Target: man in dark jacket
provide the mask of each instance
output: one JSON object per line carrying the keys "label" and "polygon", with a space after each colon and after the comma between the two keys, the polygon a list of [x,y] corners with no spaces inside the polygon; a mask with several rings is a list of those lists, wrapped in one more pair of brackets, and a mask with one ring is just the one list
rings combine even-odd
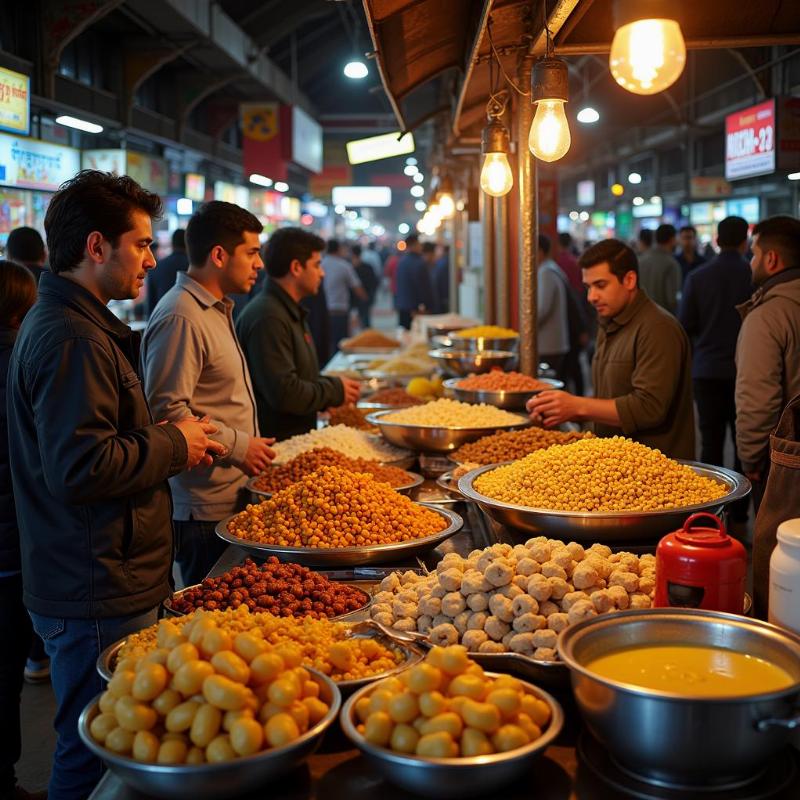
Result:
{"label": "man in dark jacket", "polygon": [[282,440],[315,429],[317,412],[346,403],[353,403],[359,398],[359,382],[344,378],[320,376],[318,360],[306,320],[307,312],[300,304],[303,299],[319,292],[324,272],[321,266],[321,253],[325,246],[324,240],[307,231],[290,227],[278,230],[271,236],[264,250],[263,259],[268,276],[262,294],[250,302],[237,320],[236,331],[249,368],[256,398],[259,429],[262,435]]}
{"label": "man in dark jacket", "polygon": [[20,703],[25,665],[33,636],[30,618],[22,602],[22,584],[19,536],[9,463],[8,435],[6,413],[6,379],[12,349],[20,323],[36,299],[36,284],[33,276],[25,266],[11,261],[0,261],[0,639],[3,643],[3,655],[0,659],[0,725],[0,799],[5,800],[31,800],[42,798],[42,794],[33,795],[16,785],[15,766],[21,755]]}
{"label": "man in dark jacket", "polygon": [[161,201],[129,178],[86,170],[63,185],[50,201],[45,220],[51,270],[40,279],[38,302],[25,318],[12,356],[8,378],[9,441],[12,477],[20,531],[24,601],[51,660],[52,682],[57,702],[55,725],[59,737],[49,787],[50,800],[84,800],[101,776],[102,764],[81,744],[76,727],[81,709],[103,688],[94,666],[100,651],[115,641],[156,621],[159,603],[169,594],[173,546],[167,478],[222,453],[223,447],[207,437],[217,428],[193,417],[170,424],[154,424],[140,383],[138,337],[107,310],[108,301],[136,298],[154,261],[149,248],[152,237],[151,219],[161,213]]}
{"label": "man in dark jacket", "polygon": [[422,246],[416,234],[411,234],[405,239],[406,251],[397,264],[395,306],[398,312],[400,326],[410,330],[413,316],[419,313],[432,313],[434,302],[431,277],[429,264],[422,255]]}
{"label": "man in dark jacket", "polygon": [[185,229],[179,228],[172,233],[172,253],[158,261],[155,268],[147,273],[146,280],[146,297],[148,318],[152,313],[159,301],[175,284],[178,272],[185,272],[188,268],[188,259],[185,242]]}

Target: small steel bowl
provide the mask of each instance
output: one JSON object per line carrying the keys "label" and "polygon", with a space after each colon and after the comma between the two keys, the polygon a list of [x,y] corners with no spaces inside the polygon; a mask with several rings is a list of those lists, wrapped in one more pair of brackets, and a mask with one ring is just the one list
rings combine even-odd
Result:
{"label": "small steel bowl", "polygon": [[517,353],[506,350],[472,350],[443,348],[431,350],[428,355],[446,372],[455,377],[464,377],[470,374],[482,374],[497,368],[505,370],[511,369],[516,365],[518,358]]}
{"label": "small steel bowl", "polygon": [[320,696],[329,706],[329,711],[321,720],[298,739],[290,744],[251,756],[217,764],[177,765],[146,764],[125,756],[115,754],[94,741],[89,731],[90,723],[99,712],[98,696],[83,710],[78,723],[78,731],[83,744],[125,783],[148,796],[193,800],[216,800],[243,795],[263,787],[273,780],[292,770],[316,750],[325,732],[336,719],[341,707],[341,692],[330,678],[312,669],[308,669],[320,687]]}
{"label": "small steel bowl", "polygon": [[447,337],[454,332],[462,330],[470,325],[462,323],[451,323],[427,324],[427,339],[432,342],[438,337]]}
{"label": "small steel bowl", "polygon": [[[551,710],[551,720],[543,735],[537,740],[521,748],[505,753],[474,757],[438,759],[399,753],[369,743],[356,729],[355,708],[358,701],[375,689],[372,685],[365,687],[354,694],[345,702],[340,718],[342,730],[375,769],[391,782],[414,794],[440,798],[455,798],[485,794],[496,795],[498,789],[526,774],[535,760],[558,737],[563,725],[563,713],[560,705],[550,694],[527,682],[519,681],[526,691],[547,703]],[[494,673],[485,673],[491,677],[499,677]]]}
{"label": "small steel bowl", "polygon": [[552,390],[560,390],[564,388],[564,383],[558,380],[545,378],[538,378],[541,384],[547,384],[540,389],[523,391],[510,391],[472,390],[460,388],[461,377],[445,380],[443,386],[459,401],[476,404],[484,403],[508,410],[525,411],[527,400],[543,391]]}
{"label": "small steel bowl", "polygon": [[691,461],[677,460],[681,464],[689,466],[699,475],[710,478],[724,485],[728,492],[718,499],[686,507],[653,511],[607,512],[577,512],[542,509],[508,504],[482,494],[474,488],[474,481],[483,473],[512,462],[481,466],[459,477],[458,488],[469,499],[477,503],[490,518],[505,526],[511,531],[528,535],[545,533],[550,536],[583,542],[613,542],[653,540],[680,528],[690,515],[703,511],[718,513],[727,505],[748,495],[751,487],[748,479],[732,470]]}
{"label": "small steel bowl", "polygon": [[[408,477],[406,482],[399,486],[393,486],[392,488],[399,493],[408,495],[424,481],[423,475],[405,470]],[[248,479],[246,485],[247,489],[253,494],[264,499],[272,499],[273,493],[262,490],[255,487],[255,483],[258,479],[258,476]]]}
{"label": "small steel bowl", "polygon": [[[757,773],[788,742],[791,731],[800,726],[800,637],[773,625],[737,615],[691,609],[661,608],[603,615],[567,627],[558,638],[558,652],[570,671],[575,699],[588,728],[625,770],[657,785],[687,789],[702,786],[704,790],[735,786]],[[793,686],[766,694],[754,686],[750,695],[711,698],[643,688],[598,675],[590,666],[595,657],[615,651],[651,644],[711,646],[757,656],[782,667],[795,681]]]}
{"label": "small steel bowl", "polygon": [[383,417],[395,412],[385,411],[368,415],[367,420],[378,427],[386,440],[396,446],[428,453],[450,453],[465,443],[475,441],[491,433],[503,430],[515,430],[528,427],[532,424],[530,418],[525,415],[517,415],[520,422],[474,428],[456,427],[436,427],[393,422]]}
{"label": "small steel bowl", "polygon": [[493,338],[479,337],[463,337],[454,335],[434,336],[431,342],[439,347],[473,351],[483,350],[508,351],[517,351],[519,347],[519,335],[512,337]]}

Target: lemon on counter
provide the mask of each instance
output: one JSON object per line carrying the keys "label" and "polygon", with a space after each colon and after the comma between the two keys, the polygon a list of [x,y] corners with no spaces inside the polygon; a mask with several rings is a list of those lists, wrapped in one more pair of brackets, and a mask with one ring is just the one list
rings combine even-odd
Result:
{"label": "lemon on counter", "polygon": [[425,398],[429,397],[435,391],[431,381],[423,377],[415,377],[408,383],[407,392],[414,397]]}

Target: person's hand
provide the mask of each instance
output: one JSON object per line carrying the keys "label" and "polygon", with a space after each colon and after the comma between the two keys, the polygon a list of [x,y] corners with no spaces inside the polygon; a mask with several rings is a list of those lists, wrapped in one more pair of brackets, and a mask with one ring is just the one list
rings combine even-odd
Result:
{"label": "person's hand", "polygon": [[213,456],[225,456],[229,450],[221,443],[209,438],[209,434],[218,433],[218,428],[209,421],[207,417],[200,419],[193,417],[187,417],[174,423],[187,442],[188,454],[186,469],[190,470],[199,465],[210,466],[213,462]]}
{"label": "person's hand", "polygon": [[249,445],[242,465],[242,469],[248,476],[255,476],[260,474],[266,470],[275,456],[275,452],[270,446],[275,443],[275,438],[269,438],[251,437]]}
{"label": "person's hand", "polygon": [[578,418],[580,399],[566,392],[552,390],[543,392],[532,397],[526,404],[526,408],[532,420],[541,424],[548,429],[568,421]]}
{"label": "person's hand", "polygon": [[359,382],[345,377],[340,378],[344,391],[344,401],[343,405],[353,404],[357,402],[360,396],[361,391]]}

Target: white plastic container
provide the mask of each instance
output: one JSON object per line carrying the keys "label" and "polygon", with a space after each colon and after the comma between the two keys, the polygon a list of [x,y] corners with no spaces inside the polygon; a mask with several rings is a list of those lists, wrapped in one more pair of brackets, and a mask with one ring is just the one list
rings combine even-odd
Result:
{"label": "white plastic container", "polygon": [[800,519],[792,519],[781,523],[777,530],[777,544],[772,554],[770,562],[769,607],[768,618],[770,622],[800,635]]}

